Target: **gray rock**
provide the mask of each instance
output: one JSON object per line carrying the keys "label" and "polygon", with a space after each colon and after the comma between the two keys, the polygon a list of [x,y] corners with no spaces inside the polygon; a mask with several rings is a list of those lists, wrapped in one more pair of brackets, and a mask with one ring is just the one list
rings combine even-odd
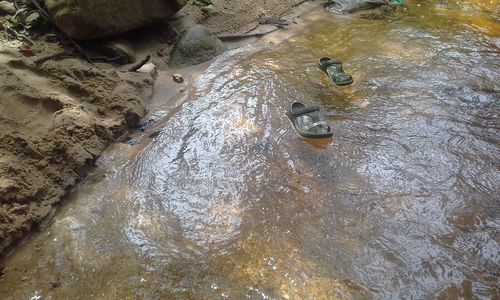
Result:
{"label": "gray rock", "polygon": [[8,1],[0,1],[0,15],[5,15],[9,14],[11,15],[15,14],[16,10],[14,4]]}
{"label": "gray rock", "polygon": [[177,12],[189,0],[77,0],[45,0],[46,8],[52,16],[57,26],[71,38],[85,40],[99,38],[118,34],[141,27],[155,24],[163,21]]}
{"label": "gray rock", "polygon": [[220,39],[216,36],[207,28],[201,25],[196,25],[184,31],[179,40],[175,45],[170,60],[170,66],[177,68],[199,64],[210,60],[227,50]]}

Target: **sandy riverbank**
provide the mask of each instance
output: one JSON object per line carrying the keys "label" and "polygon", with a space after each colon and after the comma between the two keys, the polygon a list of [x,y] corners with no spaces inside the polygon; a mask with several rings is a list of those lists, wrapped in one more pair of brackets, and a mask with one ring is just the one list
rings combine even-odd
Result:
{"label": "sandy riverbank", "polygon": [[[0,39],[0,254],[32,230],[51,218],[61,200],[74,185],[84,178],[104,149],[129,128],[134,127],[146,113],[153,92],[154,78],[150,74],[131,72],[122,72],[123,68],[119,68],[110,64],[98,63],[91,64],[81,59],[50,60],[40,65],[34,63],[35,58],[60,52],[63,47],[57,44],[45,42],[42,35],[31,47],[34,51],[35,57],[26,57],[18,50],[23,43]],[[217,11],[210,15],[203,15],[196,7],[186,6],[176,18],[188,18],[206,25],[221,37],[244,35],[259,25],[259,20],[264,17],[280,17],[305,0],[235,1],[214,0]],[[150,44],[141,44],[137,52],[153,54],[152,60],[161,68],[165,69],[171,45],[159,45],[157,40]]]}
{"label": "sandy riverbank", "polygon": [[26,234],[35,224],[53,212],[53,207],[78,180],[85,176],[95,160],[100,155],[107,145],[128,128],[135,125],[145,113],[145,104],[152,94],[153,78],[150,74],[124,73],[114,70],[112,66],[100,65],[93,65],[78,59],[68,59],[60,61],[49,61],[38,67],[29,59],[23,57],[8,47],[4,47],[0,54],[0,97],[0,250]]}

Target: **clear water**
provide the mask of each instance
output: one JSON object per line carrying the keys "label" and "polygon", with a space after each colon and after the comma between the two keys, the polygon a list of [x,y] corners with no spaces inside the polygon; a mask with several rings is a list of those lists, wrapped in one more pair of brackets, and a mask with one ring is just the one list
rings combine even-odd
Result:
{"label": "clear water", "polygon": [[[218,58],[186,91],[184,98],[167,106],[157,127],[162,132],[149,138],[146,133],[137,145],[117,144],[101,158],[98,168],[73,195],[48,230],[33,237],[5,261],[6,273],[0,281],[1,299],[224,299],[327,299],[344,298],[367,299],[500,299],[500,199],[500,30],[497,2],[445,2],[414,4],[387,17],[336,16],[320,11],[307,15],[300,25],[283,32],[288,38],[278,43],[271,37],[254,46],[233,50]],[[335,134],[332,139],[313,142],[298,137],[285,113],[294,99],[321,106]],[[344,60],[344,69],[356,78],[351,87],[336,88],[316,67],[317,58],[327,55]]]}

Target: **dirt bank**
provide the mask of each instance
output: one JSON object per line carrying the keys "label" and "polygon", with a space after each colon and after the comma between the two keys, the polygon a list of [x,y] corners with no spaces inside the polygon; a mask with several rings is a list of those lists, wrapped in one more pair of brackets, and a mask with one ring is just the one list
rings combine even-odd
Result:
{"label": "dirt bank", "polygon": [[[61,45],[34,39],[35,44],[30,46],[34,53],[34,58],[20,53],[21,42],[0,39],[0,254],[5,254],[5,250],[39,224],[53,216],[60,201],[71,188],[88,173],[93,164],[107,146],[130,127],[134,126],[144,116],[153,91],[154,78],[148,74],[120,71],[111,64],[92,64],[80,59],[50,60],[40,65],[35,65],[34,59],[62,51]],[[220,36],[234,36],[243,35],[258,26],[262,18],[281,16],[305,0],[214,0],[217,10],[214,14],[204,15],[197,7],[187,6],[179,14],[178,18],[188,18],[209,27]],[[138,45],[138,52],[152,54],[154,60],[160,68],[165,68],[171,46],[165,45],[163,51],[158,51],[158,38],[153,45]]]}
{"label": "dirt bank", "polygon": [[118,72],[109,65],[93,65],[78,59],[68,59],[60,61],[49,61],[40,66],[35,66],[32,59],[21,56],[16,47],[8,47],[3,40],[0,53],[0,251],[24,235],[38,222],[51,213],[53,207],[77,181],[83,177],[108,144],[130,126],[134,126],[145,113],[145,104],[152,94],[153,78],[148,74]]}

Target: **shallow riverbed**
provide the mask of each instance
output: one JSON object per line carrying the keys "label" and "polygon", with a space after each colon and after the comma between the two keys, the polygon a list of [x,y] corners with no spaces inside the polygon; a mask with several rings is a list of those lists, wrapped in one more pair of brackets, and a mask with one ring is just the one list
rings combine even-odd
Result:
{"label": "shallow riverbed", "polygon": [[[6,273],[0,280],[1,299],[136,299],[298,299],[367,298],[420,299],[440,297],[447,299],[498,299],[500,295],[500,201],[500,22],[489,6],[456,6],[441,0],[442,4],[412,5],[389,16],[337,16],[321,11],[311,13],[298,25],[248,46],[232,50],[217,59],[187,87],[184,95],[156,111],[155,134],[133,134],[139,144],[116,144],[100,159],[98,167],[72,196],[47,231],[34,236],[5,261]],[[321,106],[335,133],[332,139],[313,142],[298,137],[285,113],[294,99]],[[352,86],[339,88],[331,84],[316,66],[319,56],[339,57],[356,80]]]}

